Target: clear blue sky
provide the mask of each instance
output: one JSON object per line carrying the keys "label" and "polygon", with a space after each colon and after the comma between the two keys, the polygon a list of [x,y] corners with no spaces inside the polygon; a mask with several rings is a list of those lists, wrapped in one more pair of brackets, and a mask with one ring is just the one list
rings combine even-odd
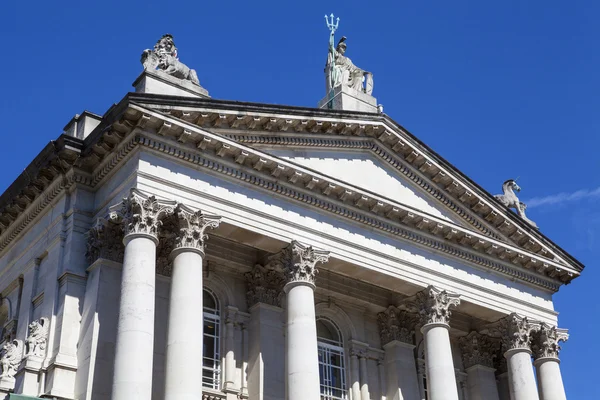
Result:
{"label": "clear blue sky", "polygon": [[348,54],[357,65],[374,73],[374,94],[385,107],[384,111],[489,191],[497,194],[504,179],[519,176],[522,200],[536,199],[527,211],[549,237],[588,266],[581,277],[555,295],[561,327],[570,329],[571,340],[563,346],[561,365],[569,399],[600,399],[597,337],[600,327],[600,305],[595,292],[600,274],[597,261],[600,256],[600,156],[600,82],[599,75],[600,3],[596,1],[512,0],[497,2],[476,0],[374,1],[231,2],[225,1],[134,2],[10,1],[0,4],[0,30],[6,46],[0,65],[2,139],[0,192],[9,185],[49,140],[56,139],[72,116],[86,109],[100,114],[124,96],[141,70],[140,51],[152,46],[163,33],[173,33],[181,60],[196,69],[201,83],[215,98],[313,107],[324,94],[323,68],[326,58],[328,34],[322,15],[333,12],[341,17],[338,35],[348,36]]}

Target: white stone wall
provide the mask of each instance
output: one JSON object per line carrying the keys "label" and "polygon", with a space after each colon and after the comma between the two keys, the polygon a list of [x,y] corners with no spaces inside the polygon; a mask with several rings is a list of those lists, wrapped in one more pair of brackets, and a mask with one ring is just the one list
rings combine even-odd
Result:
{"label": "white stone wall", "polygon": [[[479,319],[514,312],[552,324],[557,323],[550,293],[435,253],[288,201],[277,198],[252,188],[215,177],[149,151],[135,151],[115,173],[107,177],[94,194],[79,187],[58,199],[0,256],[0,291],[6,303],[4,323],[17,318],[17,338],[25,340],[30,321],[44,317],[50,320],[47,353],[39,370],[23,370],[17,378],[15,392],[35,396],[44,393],[67,399],[110,400],[121,278],[120,263],[100,259],[89,267],[85,258],[86,234],[95,219],[105,215],[108,207],[119,202],[132,187],[221,216],[225,225],[250,232],[249,243],[261,237],[270,239],[269,244],[254,242],[257,247],[289,242],[292,238],[329,251],[333,260],[327,268],[354,268],[351,278],[389,289],[399,288],[411,290],[432,284],[461,295],[465,310]],[[227,399],[234,399],[238,392],[250,391],[251,398],[270,400],[283,399],[285,390],[284,351],[284,309],[247,309],[244,274],[257,260],[241,257],[229,263],[222,260],[233,256],[224,249],[209,254],[205,283],[219,298],[222,322],[228,314],[234,315],[234,385]],[[386,304],[370,303],[352,295],[352,288],[331,288],[327,278],[317,279],[316,316],[327,316],[336,323],[344,339],[347,388],[362,385],[372,400],[384,397],[385,370],[380,366],[383,354],[376,317]],[[170,278],[157,276],[152,400],[162,400],[164,396],[165,351]],[[358,365],[351,363],[350,355],[355,346],[366,350],[367,379],[354,383]],[[363,181],[369,177],[355,173],[368,161],[360,159],[360,164],[348,163],[348,171]],[[453,364],[458,371],[463,371],[460,353],[453,341]],[[221,326],[222,377],[225,370],[225,322]],[[318,160],[308,157],[309,165],[327,169],[331,159]],[[414,204],[442,213],[430,203],[415,195]],[[265,332],[258,341],[250,343],[251,330]],[[398,187],[383,185],[389,190],[407,191],[397,180]],[[202,318],[201,310],[189,318]],[[416,344],[420,343],[421,335],[417,333]],[[377,162],[368,165],[377,169]],[[264,359],[257,359],[264,350]]]}

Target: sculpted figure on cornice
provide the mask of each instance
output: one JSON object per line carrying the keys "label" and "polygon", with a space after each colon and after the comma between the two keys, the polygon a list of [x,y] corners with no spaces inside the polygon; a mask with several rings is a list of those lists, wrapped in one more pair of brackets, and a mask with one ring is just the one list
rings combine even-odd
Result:
{"label": "sculpted figure on cornice", "polygon": [[494,361],[501,346],[500,341],[489,336],[473,331],[466,336],[459,338],[459,344],[462,354],[463,362],[465,370],[475,365],[482,365],[487,367],[494,368]]}
{"label": "sculpted figure on cornice", "polygon": [[346,43],[347,38],[343,35],[335,47],[335,32],[339,24],[339,17],[334,24],[334,17],[332,13],[330,22],[327,16],[325,16],[330,33],[329,48],[328,56],[325,70],[327,89],[327,93],[334,88],[343,85],[351,88],[357,91],[371,95],[373,90],[373,74],[355,66],[351,60],[345,55],[347,46]]}
{"label": "sculpted figure on cornice", "polygon": [[567,341],[569,336],[566,330],[556,328],[558,327],[542,323],[537,330],[533,333],[532,344],[532,349],[535,358],[558,358],[561,347],[558,343]]}
{"label": "sculpted figure on cornice", "polygon": [[404,343],[413,344],[414,330],[419,317],[415,314],[402,310],[401,310],[394,306],[389,306],[386,310],[378,314],[377,318],[382,346],[394,340],[396,340]]}
{"label": "sculpted figure on cornice", "polygon": [[171,34],[164,34],[157,42],[152,50],[148,49],[144,50],[141,57],[141,61],[145,70],[154,70],[158,69],[172,76],[180,79],[187,80],[199,86],[199,81],[195,70],[190,68],[178,60],[178,52]]}
{"label": "sculpted figure on cornice", "polygon": [[273,256],[269,257],[267,267],[275,269],[281,269],[285,275],[287,283],[291,283],[300,281],[307,282],[314,285],[317,272],[316,263],[324,263],[328,261],[329,257],[329,252],[316,250],[311,246],[305,246],[294,240],[289,245]]}
{"label": "sculpted figure on cornice", "polygon": [[411,306],[418,312],[422,325],[437,323],[449,324],[451,313],[450,307],[457,307],[460,303],[460,295],[447,293],[447,291],[438,289],[433,286],[430,286],[415,295],[415,299],[411,302]]}
{"label": "sculpted figure on cornice", "polygon": [[18,367],[22,359],[23,348],[22,341],[18,340],[14,340],[5,343],[2,348],[0,358],[0,364],[1,370],[0,377],[14,378]]}
{"label": "sculpted figure on cornice", "polygon": [[87,237],[87,244],[86,257],[87,261],[90,265],[99,258],[102,258],[117,262],[122,262],[124,254],[123,235],[122,229],[120,225],[108,221],[100,217],[97,221],[94,227],[89,230]]}
{"label": "sculpted figure on cornice", "polygon": [[530,322],[526,317],[522,317],[514,313],[511,314],[492,325],[490,331],[494,336],[501,337],[503,352],[516,349],[522,349],[531,350],[531,335],[536,326],[535,324]]}
{"label": "sculpted figure on cornice", "polygon": [[122,200],[122,203],[111,209],[110,216],[110,220],[118,223],[122,223],[123,232],[125,236],[132,234],[147,234],[158,238],[158,230],[162,224],[162,220],[168,216],[173,214],[175,205],[173,202],[157,200],[155,196],[149,196],[136,189],[132,189],[130,195]]}
{"label": "sculpted figure on cornice", "polygon": [[515,180],[510,179],[504,182],[502,186],[503,194],[501,195],[495,195],[494,197],[502,203],[506,207],[515,209],[520,217],[529,224],[533,227],[537,229],[537,225],[532,221],[525,215],[525,211],[527,207],[525,203],[520,202],[515,192],[520,192],[521,189],[518,185]]}
{"label": "sculpted figure on cornice", "polygon": [[29,334],[26,340],[26,356],[31,356],[44,357],[47,345],[47,341],[49,329],[49,322],[48,318],[43,317],[39,319],[34,321],[29,324]]}
{"label": "sculpted figure on cornice", "polygon": [[258,264],[256,264],[250,272],[245,273],[248,290],[247,291],[247,303],[249,308],[257,303],[263,303],[279,307],[282,307],[283,293],[283,288],[285,284],[285,277],[281,271],[274,269],[270,269]]}

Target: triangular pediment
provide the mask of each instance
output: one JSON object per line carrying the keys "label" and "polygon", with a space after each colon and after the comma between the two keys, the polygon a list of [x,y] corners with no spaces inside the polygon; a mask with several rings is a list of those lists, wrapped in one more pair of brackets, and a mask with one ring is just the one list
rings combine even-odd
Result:
{"label": "triangular pediment", "polygon": [[346,183],[350,186],[381,196],[432,216],[463,226],[468,226],[461,217],[457,215],[427,193],[415,185],[396,170],[377,158],[374,154],[367,150],[359,151],[350,151],[342,149],[264,149],[265,152],[305,167]]}
{"label": "triangular pediment", "polygon": [[[385,115],[364,113],[334,112],[325,110],[166,96],[130,94],[104,117],[112,126],[99,126],[89,140],[110,140],[134,134],[136,143],[194,163],[226,177],[255,185],[259,188],[338,216],[462,259],[553,290],[579,275],[582,265],[544,236],[501,204],[454,167]],[[80,163],[90,169],[95,168],[102,147],[95,146]]]}

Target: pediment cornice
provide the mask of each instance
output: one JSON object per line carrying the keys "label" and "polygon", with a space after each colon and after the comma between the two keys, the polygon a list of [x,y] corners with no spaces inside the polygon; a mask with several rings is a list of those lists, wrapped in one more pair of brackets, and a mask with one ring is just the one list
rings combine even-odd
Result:
{"label": "pediment cornice", "polygon": [[127,127],[135,134],[133,140],[138,144],[227,176],[251,184],[274,193],[365,225],[470,263],[508,275],[523,281],[556,291],[562,283],[568,282],[579,274],[574,269],[494,238],[411,208],[352,186],[293,163],[244,145],[220,134],[214,133],[177,118],[132,104],[119,122],[113,123],[113,129],[121,131]]}
{"label": "pediment cornice", "polygon": [[[565,264],[561,259],[553,260],[481,230],[471,230],[337,180],[296,164],[270,155],[246,144],[256,144],[258,136],[269,141],[274,140],[265,134],[242,137],[239,132],[214,132],[199,125],[200,118],[208,118],[208,111],[194,121],[187,121],[185,115],[176,116],[135,104],[129,103],[111,113],[112,125],[101,126],[86,141],[84,150],[77,161],[72,163],[68,182],[97,187],[136,146],[144,146],[224,175],[231,179],[237,179],[288,198],[370,227],[483,268],[495,271],[534,285],[555,291],[563,284],[578,276],[579,272],[574,266]],[[376,121],[381,128],[360,128],[365,134],[346,138],[338,137],[341,146],[356,146],[390,154],[389,140],[385,121]],[[18,235],[11,226],[0,232],[0,252]],[[319,136],[327,133],[319,133],[310,138],[289,136],[286,141],[308,141],[311,146],[318,145]],[[29,208],[21,217],[23,221],[31,220]],[[376,137],[366,132],[385,129]],[[324,141],[321,146],[334,146],[331,142]],[[239,115],[232,115],[222,119],[237,119]],[[397,155],[389,154],[390,160],[396,160]],[[245,116],[246,120],[255,120],[255,116]],[[404,166],[413,174],[415,168]],[[454,203],[460,204],[455,197],[450,197]],[[333,140],[325,135],[322,139]]]}
{"label": "pediment cornice", "polygon": [[153,106],[161,111],[183,121],[253,147],[262,146],[341,148],[367,149],[404,175],[475,229],[489,236],[514,243],[518,247],[537,254],[544,258],[571,265],[580,272],[584,267],[522,219],[502,205],[492,196],[388,117],[383,115],[348,112],[325,112],[308,108],[304,114],[297,115],[305,109],[273,106],[255,107],[244,104],[244,113],[232,108],[229,102],[202,102],[204,106],[192,107],[185,103],[177,107]]}

